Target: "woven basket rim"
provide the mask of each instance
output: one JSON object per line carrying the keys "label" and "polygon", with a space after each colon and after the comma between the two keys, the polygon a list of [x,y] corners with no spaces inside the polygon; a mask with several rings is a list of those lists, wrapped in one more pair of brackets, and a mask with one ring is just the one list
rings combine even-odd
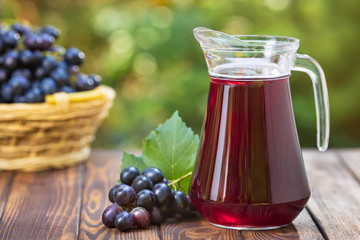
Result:
{"label": "woven basket rim", "polygon": [[[46,106],[47,107],[56,105],[54,104],[50,104],[46,102],[41,102],[43,103],[0,103],[0,112],[1,110],[12,111],[10,110],[16,111],[23,110],[23,109],[27,111],[31,110],[31,108],[36,109]],[[103,97],[107,98],[109,100],[113,100],[115,97],[115,90],[110,87],[105,85],[101,85],[96,88],[97,90],[102,92],[103,93]],[[85,100],[80,102],[70,103],[68,104],[84,104],[88,103],[92,101],[97,101],[100,99],[93,99],[89,100]],[[62,94],[67,94],[69,95],[78,93],[76,92],[74,93],[64,93]],[[85,93],[88,91],[84,91],[80,93]]]}

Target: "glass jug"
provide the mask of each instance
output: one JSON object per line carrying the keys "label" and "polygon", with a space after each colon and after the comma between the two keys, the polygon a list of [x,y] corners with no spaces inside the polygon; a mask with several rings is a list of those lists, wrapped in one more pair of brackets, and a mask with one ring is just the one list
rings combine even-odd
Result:
{"label": "glass jug", "polygon": [[278,36],[240,35],[234,36],[204,28],[196,28],[193,33],[201,46],[205,56],[210,76],[210,89],[197,158],[193,173],[189,194],[200,214],[212,224],[216,226],[235,229],[273,229],[290,224],[305,206],[310,196],[310,193],[297,133],[292,106],[289,82],[290,70],[306,72],[311,78],[314,90],[317,118],[317,144],[319,151],[325,151],[328,145],[329,131],[329,113],[327,88],[323,71],[318,63],[311,57],[297,53],[299,39]]}

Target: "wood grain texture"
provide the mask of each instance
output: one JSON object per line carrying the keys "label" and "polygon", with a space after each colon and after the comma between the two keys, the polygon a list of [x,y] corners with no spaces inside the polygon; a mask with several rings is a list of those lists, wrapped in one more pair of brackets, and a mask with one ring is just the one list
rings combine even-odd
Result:
{"label": "wood grain texture", "polygon": [[119,179],[119,174],[122,155],[121,152],[109,151],[97,151],[92,153],[89,160],[86,165],[86,170],[83,195],[79,239],[123,239],[130,240],[141,239],[154,240],[159,239],[158,233],[159,231],[159,227],[152,225],[145,229],[132,229],[131,231],[121,232],[115,229],[106,228],[103,224],[101,218],[103,210],[112,203],[108,199],[108,192],[112,186],[116,184],[116,180]]}
{"label": "wood grain texture", "polygon": [[233,239],[239,240],[244,239],[241,234],[241,231],[226,229],[212,226],[201,218],[193,219],[184,221],[177,223],[170,223],[162,224],[160,228],[160,233],[161,239],[168,240],[186,240],[190,239],[203,240],[228,240]]}
{"label": "wood grain texture", "polygon": [[308,204],[308,210],[324,233],[326,238],[335,240],[342,239],[347,240],[356,239],[360,239],[360,190],[359,183],[353,178],[348,170],[343,164],[336,153],[332,150],[325,153],[321,153],[314,151],[304,151],[305,164],[311,189],[312,195]]}
{"label": "wood grain texture", "polygon": [[341,159],[345,166],[347,166],[347,167],[349,171],[358,182],[360,185],[360,149],[350,149],[352,150],[348,150],[338,151],[338,155],[339,154]]}
{"label": "wood grain texture", "polygon": [[3,212],[8,199],[9,193],[10,193],[13,180],[14,177],[16,173],[12,172],[10,172],[0,171],[0,223],[1,221]]}
{"label": "wood grain texture", "polygon": [[80,206],[81,188],[81,177],[82,166],[73,167],[61,170],[55,170],[43,172],[29,173],[19,173],[15,176],[1,220],[0,225],[0,239],[77,239],[78,219]]}
{"label": "wood grain texture", "polygon": [[320,232],[313,221],[306,209],[304,209],[300,214],[294,221],[293,223],[288,226],[278,229],[262,231],[242,231],[242,236],[246,239],[256,239],[263,240],[274,239],[279,240],[286,239],[317,240],[324,239]]}
{"label": "wood grain texture", "polygon": [[[94,151],[87,163],[66,169],[32,173],[0,172],[0,239],[124,239],[128,240],[137,239],[172,239],[264,239],[323,239],[317,227],[320,228],[326,238],[343,240],[360,239],[360,149],[352,150],[330,151],[326,153],[320,153],[310,150],[304,150],[304,158],[312,194],[306,210],[289,226],[275,230],[263,231],[238,231],[219,228],[212,226],[200,218],[176,223],[166,223],[159,226],[152,226],[145,229],[133,229],[127,232],[122,232],[104,227],[101,221],[102,212],[110,203],[107,198],[108,191],[115,184],[117,179],[122,155],[120,151]],[[316,220],[316,226],[312,219]]]}
{"label": "wood grain texture", "polygon": [[211,225],[204,220],[200,218],[192,220],[182,221],[184,222],[169,224],[171,223],[162,224],[160,230],[161,239],[166,239],[170,240],[177,239],[207,239],[205,240],[216,239],[233,240],[240,239],[256,239],[263,240],[274,239],[278,240],[285,239],[299,239],[303,240],[318,239],[316,240],[324,239],[320,232],[315,225],[308,212],[305,209],[291,225],[279,229],[262,231],[239,231],[215,227]]}

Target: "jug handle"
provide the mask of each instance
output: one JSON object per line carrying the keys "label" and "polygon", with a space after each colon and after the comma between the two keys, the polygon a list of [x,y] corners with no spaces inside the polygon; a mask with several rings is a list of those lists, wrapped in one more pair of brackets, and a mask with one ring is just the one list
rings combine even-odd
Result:
{"label": "jug handle", "polygon": [[307,55],[303,54],[297,54],[295,61],[294,66],[292,70],[305,72],[309,75],[312,81],[313,88],[314,92],[316,112],[317,122],[317,146],[318,150],[322,152],[326,151],[328,147],[329,135],[329,126],[330,122],[329,115],[329,104],[327,87],[324,73],[321,67],[317,61],[311,57]]}

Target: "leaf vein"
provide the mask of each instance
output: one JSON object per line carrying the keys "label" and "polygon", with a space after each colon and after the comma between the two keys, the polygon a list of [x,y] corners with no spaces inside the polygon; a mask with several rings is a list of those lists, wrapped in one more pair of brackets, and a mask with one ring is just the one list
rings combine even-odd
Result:
{"label": "leaf vein", "polygon": [[182,153],[178,158],[175,164],[173,165],[177,165],[178,163],[182,158],[188,151],[190,148],[191,150],[190,146],[192,145],[192,142],[189,142],[186,146],[183,152]]}
{"label": "leaf vein", "polygon": [[171,164],[167,158],[164,152],[163,153],[163,148],[162,150],[163,146],[159,143],[161,142],[160,139],[159,140],[156,134],[154,134],[154,136],[156,143],[159,147],[158,148],[160,152],[163,157],[163,158],[171,167]]}

